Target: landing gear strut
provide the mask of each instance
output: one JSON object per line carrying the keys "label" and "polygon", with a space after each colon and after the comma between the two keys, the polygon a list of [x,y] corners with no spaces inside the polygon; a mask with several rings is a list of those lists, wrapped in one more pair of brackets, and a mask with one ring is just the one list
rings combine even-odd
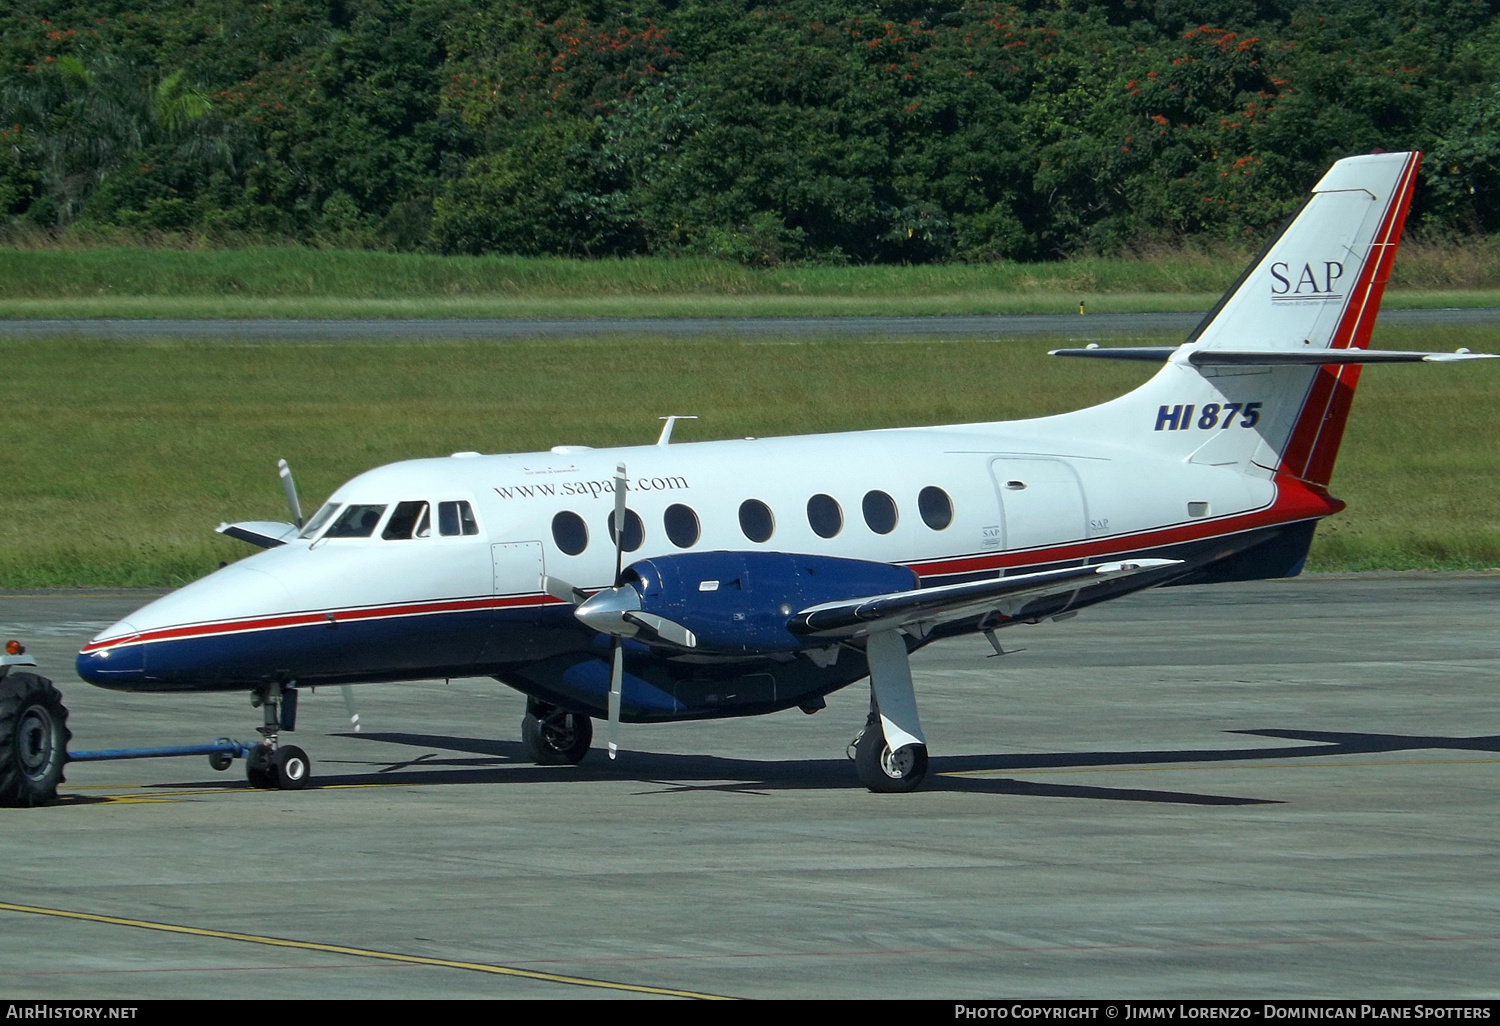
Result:
{"label": "landing gear strut", "polygon": [[578,763],[587,753],[591,744],[593,731],[590,717],[538,701],[528,697],[527,710],[522,723],[522,738],[529,756],[537,765],[572,765]]}
{"label": "landing gear strut", "polygon": [[877,793],[910,792],[921,784],[928,767],[928,752],[918,718],[905,640],[898,632],[890,631],[873,634],[867,639],[866,651],[871,677],[871,701],[866,726],[853,743],[853,756],[860,781],[870,790]]}
{"label": "landing gear strut", "polygon": [[264,723],[257,730],[265,740],[251,749],[245,760],[247,779],[251,786],[263,789],[297,790],[305,788],[310,780],[310,759],[299,746],[278,744],[280,730],[295,731],[297,692],[295,685],[273,682],[255,689],[251,694],[251,704],[264,709]]}

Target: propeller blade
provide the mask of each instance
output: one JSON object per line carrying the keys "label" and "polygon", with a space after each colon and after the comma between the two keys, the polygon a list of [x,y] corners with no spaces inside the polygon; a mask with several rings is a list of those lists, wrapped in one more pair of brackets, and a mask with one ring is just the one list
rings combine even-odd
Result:
{"label": "propeller blade", "polygon": [[299,530],[303,527],[304,521],[299,502],[296,489],[288,463],[284,458],[278,461],[278,470],[285,496],[296,526]]}
{"label": "propeller blade", "polygon": [[611,677],[608,705],[608,757],[613,761],[617,756],[617,744],[621,707],[624,653],[620,638],[616,637],[613,642]]}
{"label": "propeller blade", "polygon": [[565,581],[548,575],[543,575],[541,584],[543,591],[562,602],[579,605],[589,597],[586,593]]}
{"label": "propeller blade", "polygon": [[645,626],[663,640],[687,649],[696,647],[697,639],[693,632],[684,626],[655,614],[637,611],[627,611],[622,614],[623,619]]}
{"label": "propeller blade", "polygon": [[618,588],[623,568],[624,537],[626,526],[626,468],[623,462],[617,465],[615,481],[615,509],[614,516],[616,552],[616,563],[614,583]]}
{"label": "propeller blade", "polygon": [[361,732],[360,717],[355,704],[352,687],[348,685],[343,685],[341,689],[346,707],[349,713],[350,721],[355,732]]}

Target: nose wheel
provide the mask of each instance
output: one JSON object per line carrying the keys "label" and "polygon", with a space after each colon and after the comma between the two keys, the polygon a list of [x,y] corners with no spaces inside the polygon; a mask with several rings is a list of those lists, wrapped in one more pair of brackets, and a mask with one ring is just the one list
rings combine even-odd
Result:
{"label": "nose wheel", "polygon": [[251,749],[245,760],[247,780],[252,787],[270,790],[298,790],[306,788],[311,778],[311,762],[306,752],[296,745],[279,745],[279,733],[283,730],[291,731],[295,729],[297,691],[294,685],[272,684],[252,691],[251,703],[264,709],[264,724],[257,729],[265,739]]}
{"label": "nose wheel", "polygon": [[264,743],[253,748],[245,761],[247,779],[251,786],[262,789],[299,790],[306,787],[310,779],[310,760],[304,750],[294,744],[271,749]]}

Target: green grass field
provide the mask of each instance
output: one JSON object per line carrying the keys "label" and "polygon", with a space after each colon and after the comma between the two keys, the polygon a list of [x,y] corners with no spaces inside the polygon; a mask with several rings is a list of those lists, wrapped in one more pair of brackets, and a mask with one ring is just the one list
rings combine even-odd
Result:
{"label": "green grass field", "polygon": [[[251,550],[212,533],[219,520],[286,517],[274,467],[279,457],[290,459],[309,511],[347,477],[384,462],[461,450],[526,451],[568,442],[600,446],[651,442],[661,413],[695,413],[703,419],[678,425],[679,440],[983,420],[1057,412],[1109,398],[1145,378],[1151,367],[1048,359],[1046,340],[939,342],[837,339],[778,343],[634,336],[578,342],[222,345],[217,343],[0,342],[0,357],[9,373],[9,399],[0,410],[6,444],[6,485],[0,492],[0,587],[153,586],[183,582]],[[1310,569],[1486,568],[1500,565],[1500,367],[1485,365],[1372,367],[1364,375],[1332,488],[1351,508],[1319,529]],[[1378,330],[1376,344],[1390,348],[1494,348],[1486,330]]]}
{"label": "green grass field", "polygon": [[[557,258],[456,257],[275,247],[230,250],[107,247],[47,249],[0,248],[0,318],[135,318],[290,317],[465,318],[833,316],[1076,312],[1080,300],[1093,312],[1206,309],[1237,276],[1248,257],[1234,252],[1169,251],[1131,258],[1080,258],[1045,264],[750,268],[722,260],[650,258],[588,261]],[[1500,247],[1477,241],[1463,246],[1405,246],[1392,280],[1389,306],[1500,306]]]}

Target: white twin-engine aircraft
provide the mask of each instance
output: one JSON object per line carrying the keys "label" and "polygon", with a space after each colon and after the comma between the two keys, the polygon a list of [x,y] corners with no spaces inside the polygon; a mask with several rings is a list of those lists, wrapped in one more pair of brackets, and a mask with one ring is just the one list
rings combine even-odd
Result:
{"label": "white twin-engine aircraft", "polygon": [[264,739],[246,758],[250,780],[260,787],[302,787],[309,777],[307,754],[277,738],[294,727],[296,690],[310,686],[488,675],[528,695],[522,738],[537,763],[574,764],[590,750],[593,717],[606,718],[612,758],[620,724],[822,709],[825,695],[869,677],[871,713],[855,745],[857,776],[875,792],[917,788],[929,762],[908,662],[909,652],[943,637],[995,630],[1050,619],[1149,587],[1295,576],[1301,568],[1317,521],[1344,507],[1326,491],[1362,363],[1471,361],[1481,355],[1366,350],[1417,175],[1419,153],[1388,153],[1339,160],[1315,187],[1308,201],[1180,347],[1057,349],[1055,356],[1160,361],[1162,370],[1135,391],[1094,408],[1034,420],[670,445],[670,418],[657,445],[607,450],[562,445],[549,452],[419,459],[377,468],[342,485],[304,527],[283,463],[295,524],[243,523],[219,529],[266,549],[145,606],[83,647],[76,666],[83,679],[106,688],[137,691],[247,690],[265,710]]}

